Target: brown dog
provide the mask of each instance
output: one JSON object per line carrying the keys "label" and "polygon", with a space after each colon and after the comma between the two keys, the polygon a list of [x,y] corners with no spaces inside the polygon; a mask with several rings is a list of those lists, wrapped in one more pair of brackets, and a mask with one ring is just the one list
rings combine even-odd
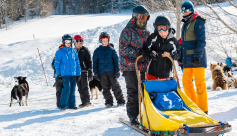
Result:
{"label": "brown dog", "polygon": [[235,80],[233,85],[236,89],[237,87],[237,79],[233,79]]}
{"label": "brown dog", "polygon": [[212,64],[211,62],[210,66],[210,70],[212,73],[212,81],[213,79],[212,91],[215,90],[228,90],[228,87],[226,82],[225,79],[222,69],[218,64]]}

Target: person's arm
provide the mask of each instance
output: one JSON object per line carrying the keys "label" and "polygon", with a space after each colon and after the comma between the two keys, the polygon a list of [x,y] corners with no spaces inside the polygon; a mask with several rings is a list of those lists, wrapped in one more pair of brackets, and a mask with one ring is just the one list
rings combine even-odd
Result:
{"label": "person's arm", "polygon": [[85,56],[88,70],[92,70],[92,63],[90,51],[87,49],[86,50],[86,58]]}
{"label": "person's arm", "polygon": [[96,49],[93,54],[93,72],[98,72],[98,58],[99,60],[98,56],[97,49]]}
{"label": "person's arm", "polygon": [[174,43],[173,44],[173,48],[170,53],[170,54],[173,59],[174,60],[178,60],[180,57],[180,47],[179,43],[175,37],[173,41]]}
{"label": "person's arm", "polygon": [[137,48],[135,48],[131,45],[135,43],[132,42],[132,36],[131,36],[132,34],[130,30],[126,28],[124,28],[120,36],[119,41],[119,55],[123,57],[136,58],[137,56],[137,50],[134,50]]}
{"label": "person's arm", "polygon": [[54,64],[56,71],[57,76],[61,75],[60,66],[62,58],[62,56],[59,50],[58,50],[55,55],[55,60]]}
{"label": "person's arm", "polygon": [[112,57],[115,69],[116,70],[120,70],[119,65],[119,59],[116,51],[113,49]]}
{"label": "person's arm", "polygon": [[205,30],[205,26],[203,21],[201,20],[197,20],[194,27],[196,37],[197,41],[197,46],[194,53],[194,58],[201,59],[203,57],[204,49],[206,45]]}
{"label": "person's arm", "polygon": [[76,70],[76,76],[80,76],[81,75],[81,71],[80,62],[77,54],[75,50],[72,50],[75,56]]}

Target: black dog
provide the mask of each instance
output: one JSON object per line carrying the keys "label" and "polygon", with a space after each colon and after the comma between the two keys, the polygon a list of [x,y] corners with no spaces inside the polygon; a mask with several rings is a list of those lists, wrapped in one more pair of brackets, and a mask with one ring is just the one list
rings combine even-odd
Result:
{"label": "black dog", "polygon": [[27,80],[26,82],[26,77],[20,77],[22,76],[17,77],[14,77],[15,81],[15,85],[16,84],[13,88],[11,92],[11,97],[10,108],[11,106],[14,98],[16,101],[18,96],[19,102],[20,107],[21,105],[24,106],[23,100],[22,99],[24,95],[25,97],[25,102],[26,106],[28,106],[27,102],[29,90],[29,86]]}
{"label": "black dog", "polygon": [[223,72],[227,77],[228,73],[231,75],[233,75],[231,66],[227,65],[226,64],[223,68]]}
{"label": "black dog", "polygon": [[101,82],[97,80],[93,77],[93,80],[89,82],[89,84],[91,95],[91,101],[93,98],[93,92],[96,88],[96,99],[98,99],[98,89],[101,93],[102,89],[102,87]]}

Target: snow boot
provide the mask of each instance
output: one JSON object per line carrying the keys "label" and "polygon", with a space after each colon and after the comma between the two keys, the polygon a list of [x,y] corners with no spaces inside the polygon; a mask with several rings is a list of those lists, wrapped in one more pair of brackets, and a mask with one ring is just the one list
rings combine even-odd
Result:
{"label": "snow boot", "polygon": [[120,103],[116,105],[118,106],[116,107],[122,107],[126,104],[122,103]]}
{"label": "snow boot", "polygon": [[106,108],[111,108],[113,105],[114,104],[106,104]]}
{"label": "snow boot", "polygon": [[130,118],[131,126],[135,126],[138,127],[140,123],[139,122],[137,119],[138,118]]}
{"label": "snow boot", "polygon": [[77,110],[78,109],[75,105],[75,107],[68,108],[71,109]]}
{"label": "snow boot", "polygon": [[57,107],[61,110],[66,110],[68,108],[66,107]]}
{"label": "snow boot", "polygon": [[80,108],[87,107],[91,106],[91,103],[89,102],[81,102],[83,103],[79,105]]}

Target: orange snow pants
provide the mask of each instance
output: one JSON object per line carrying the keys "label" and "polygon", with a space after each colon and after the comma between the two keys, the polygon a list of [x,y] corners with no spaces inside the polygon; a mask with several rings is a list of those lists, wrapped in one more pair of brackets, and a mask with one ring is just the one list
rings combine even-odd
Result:
{"label": "orange snow pants", "polygon": [[[201,109],[205,112],[209,111],[208,110],[207,95],[207,94],[205,78],[205,68],[201,67],[199,68],[184,68],[183,71],[183,75],[182,79],[184,91],[187,96]],[[195,93],[194,85],[192,81],[193,77],[194,77],[196,89],[196,91]]]}

